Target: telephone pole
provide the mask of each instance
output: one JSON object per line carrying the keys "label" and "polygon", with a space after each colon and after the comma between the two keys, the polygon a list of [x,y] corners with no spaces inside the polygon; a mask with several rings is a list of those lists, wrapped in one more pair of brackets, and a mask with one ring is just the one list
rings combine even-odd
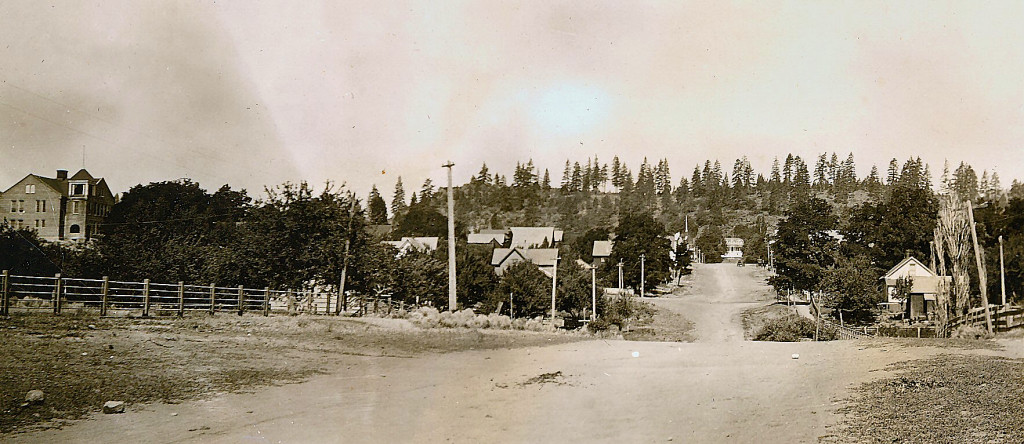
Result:
{"label": "telephone pole", "polygon": [[551,315],[552,323],[553,325],[556,315],[556,301],[557,279],[557,269],[560,258],[556,255],[554,266],[552,273],[551,311]]}
{"label": "telephone pole", "polygon": [[596,270],[597,266],[592,264],[590,268],[592,272],[592,312],[590,317],[591,321],[596,320]]}
{"label": "telephone pole", "polygon": [[619,293],[617,293],[621,296],[623,289],[623,262],[621,258],[617,266],[618,268],[618,289]]}
{"label": "telephone pole", "polygon": [[1004,266],[1003,249],[1003,237],[1001,234],[998,238],[1000,251],[1000,266],[1001,300],[1001,305],[1006,305],[1005,276]]}
{"label": "telephone pole", "polygon": [[640,254],[641,264],[641,270],[640,293],[640,297],[643,298],[645,294],[644,289],[645,291],[645,254]]}
{"label": "telephone pole", "polygon": [[447,168],[448,190],[448,200],[447,204],[448,212],[448,245],[449,279],[449,311],[454,312],[457,310],[456,290],[456,267],[455,244],[454,213],[454,207],[452,181],[452,168],[455,164],[449,161],[442,167]]}

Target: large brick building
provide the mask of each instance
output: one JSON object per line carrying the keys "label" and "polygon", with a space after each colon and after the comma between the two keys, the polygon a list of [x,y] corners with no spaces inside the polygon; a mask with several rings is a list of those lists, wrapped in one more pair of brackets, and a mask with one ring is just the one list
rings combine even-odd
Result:
{"label": "large brick building", "polygon": [[0,216],[16,228],[27,228],[36,230],[40,238],[51,242],[67,240],[76,241],[89,239],[98,232],[99,227],[115,202],[115,199],[103,178],[95,178],[83,169],[69,178],[67,170],[57,170],[57,178],[49,178],[30,174],[0,195]]}

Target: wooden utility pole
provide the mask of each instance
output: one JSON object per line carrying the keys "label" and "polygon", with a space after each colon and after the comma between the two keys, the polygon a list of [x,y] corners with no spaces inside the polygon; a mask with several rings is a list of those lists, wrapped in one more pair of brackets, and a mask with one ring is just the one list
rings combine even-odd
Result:
{"label": "wooden utility pole", "polygon": [[560,257],[556,256],[554,263],[554,267],[552,271],[552,281],[551,304],[551,318],[553,323],[556,316],[556,302],[557,280],[557,268]]}
{"label": "wooden utility pole", "polygon": [[1003,253],[1003,237],[1001,234],[998,238],[999,243],[1000,257],[1000,273],[1001,295],[1001,305],[1006,305],[1007,303],[1006,299],[1005,282],[1004,260]]}
{"label": "wooden utility pole", "polygon": [[623,289],[623,262],[621,258],[617,266],[618,268],[618,287],[619,295],[621,296]]}
{"label": "wooden utility pole", "polygon": [[350,194],[350,202],[348,214],[348,231],[346,232],[345,247],[343,262],[343,266],[340,277],[338,297],[338,302],[336,305],[336,315],[340,315],[343,311],[347,311],[347,299],[345,295],[345,291],[348,262],[349,262],[352,225],[352,221],[354,217],[355,196]]}
{"label": "wooden utility pole", "polygon": [[989,307],[987,291],[987,273],[985,267],[984,258],[977,239],[977,233],[975,220],[973,214],[973,206],[971,202],[967,200],[966,204],[967,208],[972,240],[975,254],[979,278],[979,284],[984,311],[987,331],[991,333],[993,330],[991,315],[989,311]]}
{"label": "wooden utility pole", "polygon": [[645,295],[645,254],[640,254],[641,264],[641,271],[640,292],[640,296],[642,299]]}
{"label": "wooden utility pole", "polygon": [[456,279],[455,233],[454,214],[454,202],[452,182],[452,168],[455,164],[450,161],[443,165],[447,169],[448,189],[448,200],[447,204],[448,214],[448,251],[449,273],[449,310],[453,312],[457,311],[456,288],[457,290]]}
{"label": "wooden utility pole", "polygon": [[591,265],[590,268],[592,272],[592,312],[590,317],[591,321],[597,320],[596,319],[596,265]]}

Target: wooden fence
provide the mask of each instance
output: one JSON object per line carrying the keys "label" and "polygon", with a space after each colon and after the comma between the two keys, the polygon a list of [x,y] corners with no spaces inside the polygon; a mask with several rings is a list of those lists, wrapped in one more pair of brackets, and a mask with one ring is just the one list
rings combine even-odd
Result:
{"label": "wooden fence", "polygon": [[[8,316],[13,312],[37,313],[44,312],[59,315],[65,311],[84,311],[97,312],[101,316],[183,316],[187,312],[230,312],[242,315],[247,312],[268,316],[271,312],[329,314],[336,313],[337,293],[311,290],[306,291],[278,290],[210,285],[156,283],[147,279],[142,282],[119,281],[107,279],[90,279],[63,277],[59,274],[52,277],[11,275],[5,269],[0,276],[0,316]],[[357,316],[372,313],[388,313],[405,308],[405,303],[392,301],[391,297],[379,297],[359,295],[346,295],[342,309],[343,313]]]}
{"label": "wooden fence", "polygon": [[[1004,305],[993,305],[988,307],[991,314],[993,329],[997,332],[1006,332],[1017,328],[1024,327],[1024,308],[1010,304]],[[965,315],[950,319],[949,326],[950,331],[961,326],[967,325],[986,328],[985,315],[985,307],[978,307],[968,311]]]}

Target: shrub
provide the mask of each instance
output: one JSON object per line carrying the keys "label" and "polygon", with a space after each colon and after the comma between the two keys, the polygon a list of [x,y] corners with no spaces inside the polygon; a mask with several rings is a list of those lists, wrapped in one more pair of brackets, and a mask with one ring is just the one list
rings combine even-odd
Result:
{"label": "shrub", "polygon": [[803,338],[814,338],[815,330],[815,322],[802,316],[794,314],[787,314],[787,315],[768,320],[755,335],[754,340],[761,341],[793,342],[798,341]]}

